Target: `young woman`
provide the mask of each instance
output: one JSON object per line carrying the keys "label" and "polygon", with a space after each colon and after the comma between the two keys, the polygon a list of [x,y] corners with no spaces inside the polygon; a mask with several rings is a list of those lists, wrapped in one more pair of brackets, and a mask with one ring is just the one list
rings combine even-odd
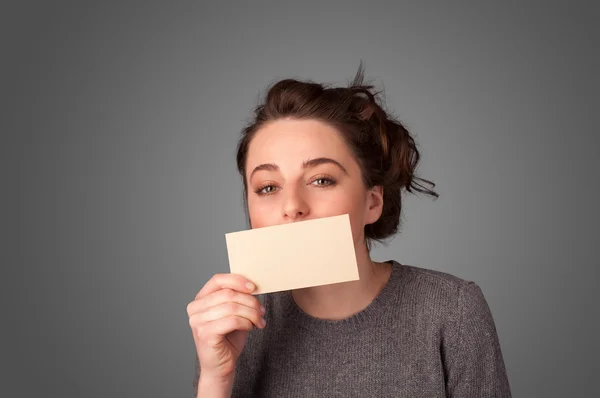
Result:
{"label": "young woman", "polygon": [[244,130],[238,147],[237,164],[242,177],[250,226],[255,228],[349,213],[359,271],[360,280],[254,296],[251,282],[236,274],[216,274],[205,284],[187,308],[197,352],[193,394],[202,397],[511,397],[510,390],[495,325],[487,303],[478,285],[449,274],[402,264],[395,261],[375,262],[370,257],[370,243],[388,238],[396,233],[400,223],[402,190],[438,196],[423,184],[435,185],[414,175],[420,155],[409,132],[385,111],[372,87],[364,84],[362,67],[350,87],[335,88],[315,83],[287,79],[274,84],[268,92],[264,103],[255,109],[255,120]]}

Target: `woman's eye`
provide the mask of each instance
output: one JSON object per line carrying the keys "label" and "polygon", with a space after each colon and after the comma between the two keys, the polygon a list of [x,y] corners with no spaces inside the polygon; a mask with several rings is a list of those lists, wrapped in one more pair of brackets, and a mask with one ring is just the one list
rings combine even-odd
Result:
{"label": "woman's eye", "polygon": [[318,178],[313,181],[313,184],[319,186],[326,186],[334,184],[334,181],[330,179],[326,178]]}
{"label": "woman's eye", "polygon": [[276,191],[276,187],[272,185],[268,185],[268,186],[263,187],[256,191],[256,193],[261,194],[270,194]]}

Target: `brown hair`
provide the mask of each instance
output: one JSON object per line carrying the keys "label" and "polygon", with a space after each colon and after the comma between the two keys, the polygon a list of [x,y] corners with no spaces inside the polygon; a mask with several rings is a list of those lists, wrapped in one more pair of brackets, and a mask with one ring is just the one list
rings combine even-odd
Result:
{"label": "brown hair", "polygon": [[396,233],[399,229],[402,207],[401,188],[409,192],[417,191],[438,198],[438,194],[422,185],[423,182],[435,187],[433,182],[417,177],[415,173],[420,157],[414,140],[406,128],[392,116],[384,111],[378,93],[373,91],[373,86],[364,84],[364,72],[362,63],[353,81],[348,87],[334,87],[309,81],[301,81],[293,79],[284,79],[272,85],[268,91],[264,103],[255,108],[252,122],[243,129],[237,150],[237,166],[244,183],[244,201],[247,214],[247,185],[245,173],[247,154],[250,143],[257,131],[268,122],[288,117],[299,119],[314,119],[329,124],[340,132],[358,163],[362,172],[363,183],[368,188],[379,185],[383,186],[383,208],[381,216],[375,223],[365,226],[365,237],[369,248],[372,240],[380,242]]}

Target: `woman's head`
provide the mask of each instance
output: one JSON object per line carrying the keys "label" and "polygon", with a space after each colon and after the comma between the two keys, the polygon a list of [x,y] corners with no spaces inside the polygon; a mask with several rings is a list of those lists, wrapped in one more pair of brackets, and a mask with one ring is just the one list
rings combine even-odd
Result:
{"label": "woman's head", "polygon": [[399,229],[402,206],[401,190],[416,191],[438,197],[437,193],[424,187],[420,182],[433,183],[414,176],[420,155],[413,139],[401,123],[385,112],[371,86],[364,85],[362,67],[348,88],[335,88],[316,83],[287,79],[277,82],[268,91],[264,103],[256,108],[254,119],[243,131],[238,145],[237,164],[244,183],[244,196],[251,228],[254,228],[349,213],[355,242],[375,240],[381,241],[395,234]]}

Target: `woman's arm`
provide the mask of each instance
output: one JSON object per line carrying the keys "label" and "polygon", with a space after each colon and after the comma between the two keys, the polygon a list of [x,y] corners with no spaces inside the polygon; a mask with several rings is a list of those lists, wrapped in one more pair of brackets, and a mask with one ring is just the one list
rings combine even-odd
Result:
{"label": "woman's arm", "polygon": [[194,387],[194,397],[199,398],[231,398],[232,390],[234,375],[233,375],[226,380],[219,380],[203,377],[200,373],[200,366],[198,357],[196,356],[194,368],[193,389]]}
{"label": "woman's arm", "polygon": [[471,282],[460,289],[458,297],[458,328],[451,340],[444,348],[444,363],[446,371],[446,391],[449,397],[511,397],[511,393],[504,362],[494,321],[488,304],[479,286],[475,282]]}
{"label": "woman's arm", "polygon": [[233,382],[233,378],[228,382],[213,380],[204,380],[201,376],[200,378],[198,388],[197,398],[229,398],[231,397]]}

